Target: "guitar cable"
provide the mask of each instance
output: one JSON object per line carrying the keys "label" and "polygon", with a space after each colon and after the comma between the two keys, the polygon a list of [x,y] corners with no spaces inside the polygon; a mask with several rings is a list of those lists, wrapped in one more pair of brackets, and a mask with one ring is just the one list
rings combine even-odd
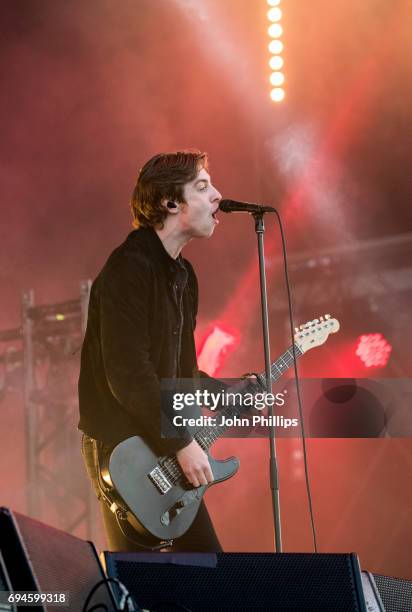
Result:
{"label": "guitar cable", "polygon": [[177,600],[161,600],[155,603],[150,609],[142,608],[138,605],[136,601],[127,588],[118,578],[106,577],[96,583],[91,589],[83,605],[82,612],[96,612],[99,610],[102,612],[112,612],[113,608],[111,605],[110,610],[105,603],[97,603],[88,608],[93,596],[101,586],[106,585],[115,584],[119,591],[118,602],[115,602],[116,612],[170,612],[173,610],[180,610],[184,612],[194,612]]}
{"label": "guitar cable", "polygon": [[109,612],[107,605],[103,603],[94,604],[90,609],[88,606],[93,596],[102,585],[108,585],[112,583],[116,585],[121,593],[119,604],[116,603],[116,612],[143,612],[142,608],[138,605],[124,584],[118,579],[110,577],[106,577],[96,583],[89,592],[87,597],[83,605],[82,612],[93,612],[98,610],[102,610],[105,612]]}
{"label": "guitar cable", "polygon": [[[120,509],[116,509],[115,514],[116,520],[120,530],[125,538],[135,544],[149,551],[153,552],[162,550],[162,549],[171,547],[173,544],[173,540],[165,541],[156,546],[150,546],[136,540],[134,538],[127,534],[125,530],[127,525],[127,529],[133,529],[129,522],[127,518],[127,512]],[[120,521],[123,521],[123,525],[120,524]]]}
{"label": "guitar cable", "polygon": [[285,279],[287,292],[289,316],[293,358],[295,379],[295,384],[297,393],[298,407],[299,412],[304,464],[305,481],[308,500],[311,527],[314,548],[314,552],[318,553],[316,531],[314,519],[311,491],[309,477],[307,457],[306,442],[301,397],[299,378],[297,367],[297,360],[296,356],[294,332],[293,311],[291,293],[287,260],[286,243],[281,217],[276,209],[274,211],[278,220],[281,237],[284,263]]}

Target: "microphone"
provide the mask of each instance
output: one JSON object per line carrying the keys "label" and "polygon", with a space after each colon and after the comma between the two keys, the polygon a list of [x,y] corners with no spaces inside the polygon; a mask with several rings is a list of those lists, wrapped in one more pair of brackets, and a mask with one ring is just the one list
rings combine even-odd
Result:
{"label": "microphone", "polygon": [[256,204],[245,202],[236,201],[228,199],[225,199],[220,201],[219,208],[221,211],[226,213],[237,212],[243,212],[252,214],[261,213],[270,213],[275,212],[275,208],[268,206],[264,206]]}

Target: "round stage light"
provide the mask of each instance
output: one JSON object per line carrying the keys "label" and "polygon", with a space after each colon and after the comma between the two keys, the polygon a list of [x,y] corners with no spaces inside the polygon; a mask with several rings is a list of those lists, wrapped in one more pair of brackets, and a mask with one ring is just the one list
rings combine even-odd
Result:
{"label": "round stage light", "polygon": [[285,95],[285,93],[283,89],[278,87],[271,90],[270,95],[272,101],[276,102],[280,102],[284,99]]}
{"label": "round stage light", "polygon": [[280,0],[267,0],[267,4],[272,7],[278,6],[280,4]]}
{"label": "round stage light", "polygon": [[273,38],[278,38],[282,35],[283,31],[283,29],[281,25],[277,23],[273,23],[273,24],[269,26],[268,31],[269,36]]}
{"label": "round stage light", "polygon": [[282,41],[278,40],[273,40],[269,43],[268,48],[271,54],[278,54],[282,52],[283,50],[283,45]]}
{"label": "round stage light", "polygon": [[274,87],[278,87],[284,83],[285,78],[282,72],[273,72],[270,76],[270,82]]}
{"label": "round stage light", "polygon": [[283,67],[284,63],[283,59],[280,55],[275,55],[270,58],[269,63],[270,68],[275,71],[279,70]]}
{"label": "round stage light", "polygon": [[388,362],[392,347],[383,335],[379,333],[373,334],[365,334],[359,337],[358,340],[356,350],[356,354],[367,367],[374,367],[379,366],[384,367]]}
{"label": "round stage light", "polygon": [[267,14],[268,19],[272,22],[279,22],[282,16],[282,12],[279,8],[275,7],[270,9]]}

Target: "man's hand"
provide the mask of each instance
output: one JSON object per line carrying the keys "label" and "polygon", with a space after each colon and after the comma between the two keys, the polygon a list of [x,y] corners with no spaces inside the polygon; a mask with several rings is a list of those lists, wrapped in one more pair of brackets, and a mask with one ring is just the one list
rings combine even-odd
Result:
{"label": "man's hand", "polygon": [[214,479],[207,455],[194,439],[190,444],[177,452],[176,455],[178,461],[187,479],[195,488],[213,482]]}

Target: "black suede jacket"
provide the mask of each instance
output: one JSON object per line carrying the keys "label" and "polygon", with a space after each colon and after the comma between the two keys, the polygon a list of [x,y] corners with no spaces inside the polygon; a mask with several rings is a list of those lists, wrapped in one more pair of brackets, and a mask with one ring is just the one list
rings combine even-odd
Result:
{"label": "black suede jacket", "polygon": [[[113,252],[92,285],[89,306],[87,329],[82,349],[79,385],[80,429],[89,436],[112,446],[129,436],[141,435],[160,453],[174,452],[188,444],[192,439],[188,431],[181,432],[179,439],[160,439],[160,379],[173,377],[176,366],[176,317],[170,317],[170,299],[179,263],[169,256],[157,234],[151,229],[139,229],[130,233],[126,240]],[[183,321],[179,369],[180,376],[186,378],[198,377],[194,337],[198,300],[198,288],[196,276],[190,262],[181,259],[189,275],[182,297]]]}

